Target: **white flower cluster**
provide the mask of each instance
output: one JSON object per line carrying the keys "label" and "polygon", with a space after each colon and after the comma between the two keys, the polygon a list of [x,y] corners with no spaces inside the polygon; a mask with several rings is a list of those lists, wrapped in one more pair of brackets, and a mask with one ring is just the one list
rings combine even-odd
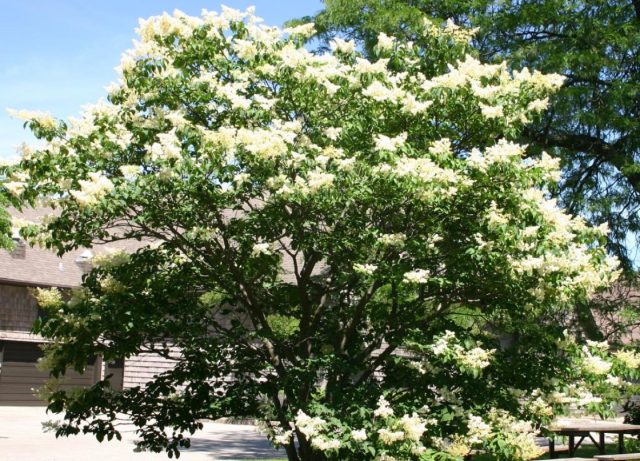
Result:
{"label": "white flower cluster", "polygon": [[257,243],[253,245],[252,250],[252,256],[257,257],[263,255],[269,255],[273,253],[272,249],[272,245],[269,243],[264,242],[260,243]]}
{"label": "white flower cluster", "polygon": [[176,135],[176,131],[174,127],[170,132],[158,134],[158,142],[154,143],[150,148],[151,158],[154,161],[168,160],[175,159],[180,159],[182,155],[181,146],[180,142]]}
{"label": "white flower cluster", "polygon": [[375,140],[375,149],[378,151],[389,151],[393,152],[399,149],[406,141],[407,137],[407,133],[402,133],[394,137],[389,137],[385,135],[380,134],[376,135]]}
{"label": "white flower cluster", "polygon": [[525,406],[530,413],[540,418],[550,418],[554,416],[554,412],[553,408],[550,404],[540,392],[538,390],[531,392],[531,398],[525,401]]}
{"label": "white flower cluster", "polygon": [[354,441],[359,442],[366,440],[368,439],[367,433],[365,429],[360,429],[356,430],[352,430],[351,432],[351,436]]}
{"label": "white flower cluster", "polygon": [[355,51],[356,47],[355,41],[351,40],[346,41],[340,38],[336,38],[331,41],[330,45],[332,50],[347,54],[351,54]]}
{"label": "white flower cluster", "polygon": [[[517,161],[521,161],[524,152],[527,146],[514,143],[501,139],[495,144],[486,149],[484,155],[477,149],[472,149],[467,159],[467,163],[472,167],[481,171],[485,171],[494,164],[505,163]],[[539,166],[542,168],[555,171],[557,166],[548,162]]]}
{"label": "white flower cluster", "polygon": [[301,37],[306,38],[310,37],[316,33],[315,24],[313,23],[304,23],[306,24],[301,24],[297,26],[286,28],[283,31],[291,35],[296,35]]}
{"label": "white flower cluster", "polygon": [[287,445],[291,442],[293,434],[293,430],[290,430],[275,434],[272,439],[274,444],[277,445],[282,446]]}
{"label": "white flower cluster", "polygon": [[29,174],[19,171],[11,173],[8,181],[0,183],[13,195],[16,196],[20,196],[24,191],[28,181],[29,181]]}
{"label": "white flower cluster", "polygon": [[39,288],[35,288],[35,297],[38,304],[41,308],[45,310],[59,307],[63,301],[62,295],[59,289],[55,288],[47,289]]}
{"label": "white flower cluster", "polygon": [[307,176],[306,183],[304,183],[303,190],[311,192],[315,192],[323,188],[328,188],[332,186],[335,179],[335,175],[331,173],[327,173],[319,170],[308,172]]}
{"label": "white flower cluster", "polygon": [[411,440],[415,442],[419,442],[422,436],[426,430],[427,423],[420,417],[414,412],[411,416],[405,414],[400,420],[400,424],[404,432],[404,436],[407,440]]}
{"label": "white flower cluster", "polygon": [[341,441],[337,439],[333,438],[323,437],[325,436],[319,436],[312,439],[311,445],[315,448],[321,451],[335,450],[339,449],[342,445]]}
{"label": "white flower cluster", "polygon": [[11,226],[14,231],[18,232],[23,228],[30,226],[37,225],[35,222],[31,221],[21,218],[13,216],[11,218]]}
{"label": "white flower cluster", "polygon": [[[342,425],[338,428],[334,428],[325,419],[307,416],[304,412],[299,411],[294,422],[295,426],[307,439],[315,449],[322,451],[337,450],[345,447],[337,435],[349,435],[352,441],[356,442],[356,446],[366,441],[370,444],[377,444],[386,459],[393,459],[394,450],[408,445],[415,456],[425,452],[427,448],[421,443],[428,426],[434,426],[439,423],[434,419],[425,420],[415,412],[410,415],[406,414],[399,418],[394,417],[394,412],[385,398],[381,396],[378,401],[378,405],[374,412],[375,420],[370,422],[371,426],[349,429],[345,432]],[[276,444],[283,445],[289,443],[292,435],[290,431],[275,430],[272,438]],[[426,407],[421,410],[426,411]]]}
{"label": "white flower cluster", "polygon": [[403,233],[394,233],[390,234],[383,234],[378,237],[377,242],[384,246],[393,247],[402,247],[406,240],[406,235]]}
{"label": "white flower cluster", "polygon": [[125,285],[119,281],[114,277],[110,274],[107,275],[99,279],[99,284],[104,293],[111,294],[116,294],[124,292],[126,289]]}
{"label": "white flower cluster", "polygon": [[18,110],[12,109],[7,109],[8,114],[12,117],[15,118],[31,122],[35,122],[44,128],[51,130],[57,128],[58,124],[54,117],[47,113],[39,111]]}
{"label": "white flower cluster", "polygon": [[385,396],[380,396],[378,402],[378,406],[374,412],[374,416],[382,418],[386,418],[390,417],[394,415],[394,411],[390,406],[388,401],[383,397]]}
{"label": "white flower cluster", "polygon": [[119,167],[119,169],[125,179],[130,181],[135,179],[141,172],[141,167],[136,165],[124,165]]}
{"label": "white flower cluster", "polygon": [[323,419],[318,417],[310,417],[301,410],[299,410],[295,419],[295,426],[311,443],[313,447],[321,451],[335,450],[339,449],[342,445],[339,439],[329,437],[325,434],[322,433],[327,422]]}
{"label": "white flower cluster", "polygon": [[516,459],[528,460],[536,458],[544,453],[543,449],[537,445],[536,440],[537,432],[530,422],[518,420],[511,415],[504,411],[493,409],[489,412],[488,419],[493,429],[492,436],[498,439],[501,439],[500,443],[509,447],[517,454]]}
{"label": "white flower cluster", "polygon": [[484,349],[478,346],[468,349],[458,343],[454,331],[446,330],[444,334],[437,339],[431,347],[432,352],[437,356],[453,359],[463,370],[467,370],[473,372],[478,372],[490,365],[490,363],[496,351],[495,349]]}
{"label": "white flower cluster", "polygon": [[584,388],[580,388],[576,390],[577,397],[575,400],[576,407],[580,408],[595,404],[600,404],[603,400],[601,397],[594,395],[591,391]]}
{"label": "white flower cluster", "polygon": [[403,277],[403,281],[410,284],[419,284],[419,285],[428,283],[430,276],[430,271],[423,269],[415,269],[415,270],[404,273]]}
{"label": "white flower cluster", "polygon": [[467,436],[470,444],[479,444],[483,442],[491,435],[492,431],[491,426],[484,421],[481,417],[470,414],[468,417],[468,429]]}
{"label": "white flower cluster", "polygon": [[386,428],[382,428],[377,431],[379,438],[384,445],[391,445],[396,442],[404,440],[405,434],[402,430],[394,431],[390,430]]}
{"label": "white flower cluster", "polygon": [[89,175],[90,180],[79,180],[80,190],[72,190],[70,193],[80,206],[91,206],[96,204],[106,195],[114,189],[113,183],[104,174],[97,172],[91,172]]}
{"label": "white flower cluster", "polygon": [[377,38],[377,48],[380,50],[386,51],[390,50],[394,47],[395,43],[395,41],[394,37],[389,36],[383,32],[380,32]]}
{"label": "white flower cluster", "polygon": [[596,355],[592,355],[588,350],[585,350],[583,365],[584,369],[589,373],[600,375],[607,375],[612,367],[612,363],[611,363]]}
{"label": "white flower cluster", "polygon": [[309,439],[319,434],[326,423],[324,419],[317,417],[311,417],[301,410],[299,410],[296,416],[295,421],[295,425],[297,429]]}
{"label": "white flower cluster", "polygon": [[456,25],[451,18],[444,22],[444,26],[438,26],[432,21],[425,17],[423,20],[424,28],[424,34],[428,36],[447,38],[463,44],[469,43],[479,29],[477,28],[470,29]]}
{"label": "white flower cluster", "polygon": [[633,351],[627,350],[620,350],[615,352],[615,358],[621,362],[626,366],[631,369],[636,369],[640,367],[640,354]]}
{"label": "white flower cluster", "polygon": [[372,264],[361,264],[357,263],[353,266],[355,272],[360,274],[367,275],[371,275],[375,273],[377,269],[377,266]]}
{"label": "white flower cluster", "polygon": [[495,349],[486,350],[480,347],[476,347],[466,351],[461,345],[454,345],[454,352],[459,363],[466,368],[476,370],[480,370],[485,368],[489,365],[495,351]]}

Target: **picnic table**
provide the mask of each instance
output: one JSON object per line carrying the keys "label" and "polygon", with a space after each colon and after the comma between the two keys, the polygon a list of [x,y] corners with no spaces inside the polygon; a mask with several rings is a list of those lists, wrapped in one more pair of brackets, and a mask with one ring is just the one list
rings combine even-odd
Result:
{"label": "picnic table", "polygon": [[[618,453],[624,453],[624,434],[640,434],[640,425],[636,425],[620,423],[597,422],[599,423],[567,423],[547,428],[556,435],[564,436],[568,436],[568,456],[573,457],[577,449],[587,437],[591,440],[596,447],[600,455],[605,454],[605,434],[618,434]],[[554,436],[549,437],[549,458],[555,458],[555,443]],[[598,434],[598,441],[591,435],[594,433]]]}

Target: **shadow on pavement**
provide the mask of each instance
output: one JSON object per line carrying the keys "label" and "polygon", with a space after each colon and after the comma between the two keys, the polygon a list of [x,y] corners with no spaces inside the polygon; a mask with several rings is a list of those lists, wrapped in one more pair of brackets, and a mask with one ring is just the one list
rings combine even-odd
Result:
{"label": "shadow on pavement", "polygon": [[201,452],[210,453],[211,458],[217,460],[262,459],[287,458],[283,450],[276,450],[263,435],[254,430],[242,430],[238,431],[222,430],[216,430],[215,439],[205,437],[191,437],[191,447],[184,452]]}

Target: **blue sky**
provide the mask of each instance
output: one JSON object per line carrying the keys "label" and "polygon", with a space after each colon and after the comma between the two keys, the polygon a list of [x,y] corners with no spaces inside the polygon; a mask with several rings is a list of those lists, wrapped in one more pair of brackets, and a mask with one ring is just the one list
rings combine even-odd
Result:
{"label": "blue sky", "polygon": [[243,10],[252,5],[256,6],[256,14],[264,19],[266,24],[280,26],[288,19],[312,14],[323,8],[320,0],[230,0],[224,1],[168,0],[3,0],[0,18],[0,158],[14,158],[16,146],[22,142],[32,142],[32,138],[19,120],[11,119],[6,113],[5,108],[43,110],[61,118],[79,114],[82,106],[96,101],[105,94],[104,87],[116,79],[114,68],[119,64],[121,53],[131,47],[139,17],[147,17],[179,9],[189,14],[198,15],[203,8],[213,11],[220,11],[220,4]]}

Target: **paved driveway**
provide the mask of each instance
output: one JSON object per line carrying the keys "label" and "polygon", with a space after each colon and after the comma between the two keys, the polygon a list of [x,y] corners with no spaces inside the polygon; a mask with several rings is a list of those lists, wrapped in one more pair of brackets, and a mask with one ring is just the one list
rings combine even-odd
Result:
{"label": "paved driveway", "polygon": [[[123,432],[123,440],[99,443],[92,436],[82,435],[56,439],[53,434],[43,432],[41,422],[55,419],[41,407],[0,407],[0,461],[151,461],[168,460],[166,454],[146,453],[133,453],[135,435],[132,428],[126,428]],[[259,459],[284,457],[284,452],[274,450],[254,426],[221,424],[206,422],[202,432],[197,432],[192,438],[192,447],[182,452],[181,461],[199,461]]]}

